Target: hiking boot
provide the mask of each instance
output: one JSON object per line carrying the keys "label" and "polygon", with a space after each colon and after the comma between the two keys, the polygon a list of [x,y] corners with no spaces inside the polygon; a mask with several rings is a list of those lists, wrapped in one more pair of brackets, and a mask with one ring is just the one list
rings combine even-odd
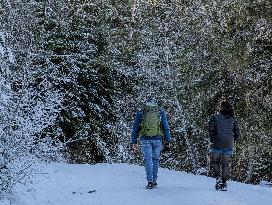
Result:
{"label": "hiking boot", "polygon": [[216,178],[216,183],[215,188],[216,190],[220,190],[221,188],[222,182],[221,178]]}
{"label": "hiking boot", "polygon": [[221,184],[221,190],[223,191],[227,191],[227,183],[225,182]]}
{"label": "hiking boot", "polygon": [[155,181],[153,181],[153,186],[156,187],[157,187],[157,182]]}
{"label": "hiking boot", "polygon": [[147,189],[153,189],[154,187],[154,183],[152,182],[148,182],[148,184],[146,186]]}

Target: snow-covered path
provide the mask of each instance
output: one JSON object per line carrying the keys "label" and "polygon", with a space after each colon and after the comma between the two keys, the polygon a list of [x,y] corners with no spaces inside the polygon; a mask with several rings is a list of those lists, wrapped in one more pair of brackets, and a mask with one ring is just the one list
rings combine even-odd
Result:
{"label": "snow-covered path", "polygon": [[[74,165],[68,164],[50,164],[40,173],[36,173],[36,182],[28,187],[18,187],[11,205],[272,205],[272,188],[261,187],[233,182],[229,182],[229,191],[225,192],[213,190],[214,180],[203,176],[196,176],[185,173],[163,169],[159,171],[160,177],[158,181],[159,187],[152,190],[145,189],[145,177],[144,168],[139,166],[123,164]],[[90,194],[87,192],[96,190]]]}

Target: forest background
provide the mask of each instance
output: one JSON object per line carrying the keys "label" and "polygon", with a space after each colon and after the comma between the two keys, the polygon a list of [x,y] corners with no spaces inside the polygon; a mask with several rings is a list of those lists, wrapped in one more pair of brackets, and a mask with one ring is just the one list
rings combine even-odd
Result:
{"label": "forest background", "polygon": [[227,96],[234,106],[241,130],[241,138],[236,145],[232,163],[231,178],[238,181],[256,184],[263,180],[272,181],[272,124],[272,2],[267,0],[102,0],[1,0],[0,5],[0,151],[1,190],[7,193],[18,182],[28,182],[33,163],[38,158],[50,161],[65,159],[70,163],[128,163],[143,164],[141,154],[132,154],[130,147],[130,134],[135,112],[140,109],[147,95],[151,94],[157,97],[161,106],[166,110],[171,128],[172,142],[171,152],[162,153],[161,166],[177,170],[182,170],[192,173],[209,175],[209,141],[207,125],[210,116],[216,111],[218,100],[223,96]]}

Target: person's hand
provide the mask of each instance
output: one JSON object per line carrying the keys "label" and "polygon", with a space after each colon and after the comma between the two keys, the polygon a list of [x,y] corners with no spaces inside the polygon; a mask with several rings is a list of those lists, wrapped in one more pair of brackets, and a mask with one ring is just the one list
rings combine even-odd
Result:
{"label": "person's hand", "polygon": [[132,149],[134,152],[138,151],[138,144],[132,144]]}

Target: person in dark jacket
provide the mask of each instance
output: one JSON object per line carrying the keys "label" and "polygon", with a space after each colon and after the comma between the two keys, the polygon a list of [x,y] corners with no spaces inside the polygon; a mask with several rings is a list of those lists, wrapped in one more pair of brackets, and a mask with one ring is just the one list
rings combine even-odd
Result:
{"label": "person in dark jacket", "polygon": [[[234,115],[234,111],[231,104],[228,100],[224,99],[220,104],[220,108],[218,112],[211,116],[209,123],[209,132],[210,142],[212,143],[211,148],[212,159],[211,160],[211,166],[213,169],[213,174],[216,179],[216,183],[215,187],[218,191],[220,189],[226,192],[227,188],[227,181],[229,177],[229,169],[235,141],[237,141],[240,135],[239,126],[237,121]],[[222,168],[222,172],[221,174],[220,165]]]}
{"label": "person in dark jacket", "polygon": [[158,106],[157,102],[155,98],[149,97],[145,102],[143,110],[136,113],[136,116],[134,121],[132,130],[131,139],[132,149],[137,152],[138,148],[137,139],[139,135],[140,137],[142,147],[142,151],[144,156],[144,162],[146,173],[146,178],[148,183],[146,188],[151,189],[157,186],[158,171],[159,163],[160,153],[162,149],[162,139],[163,135],[167,143],[167,148],[169,149],[171,137],[170,138],[170,133],[168,121],[164,110]]}

